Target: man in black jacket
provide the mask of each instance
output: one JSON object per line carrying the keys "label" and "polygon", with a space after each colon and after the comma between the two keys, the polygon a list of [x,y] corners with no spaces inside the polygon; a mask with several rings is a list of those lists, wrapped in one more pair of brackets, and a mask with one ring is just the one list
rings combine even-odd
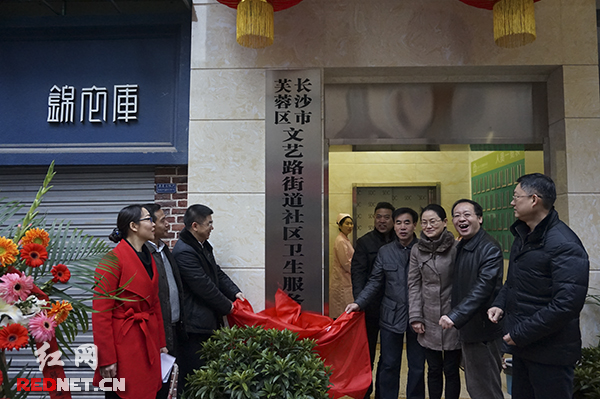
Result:
{"label": "man in black jacket", "polygon": [[[395,234],[393,230],[393,224],[392,214],[395,209],[393,205],[387,202],[379,202],[376,206],[374,212],[374,229],[367,233],[357,240],[355,251],[351,263],[351,275],[353,294],[355,300],[365,287],[372,271],[375,260],[378,252],[381,247],[395,239]],[[365,309],[365,322],[370,353],[371,367],[373,369],[379,332],[379,318],[381,302],[383,295],[382,289],[370,302]],[[373,389],[373,385],[371,385],[365,395],[365,399],[369,398]]]}
{"label": "man in black jacket", "polygon": [[[166,216],[160,205],[151,203],[142,206],[147,209],[155,224],[155,237],[153,241],[149,241],[145,244],[154,258],[159,278],[159,300],[161,308],[165,333],[166,346],[170,355],[177,356],[177,351],[178,343],[181,339],[185,339],[183,331],[183,312],[180,310],[183,303],[183,292],[181,279],[178,267],[172,254],[168,247],[162,240],[167,237],[169,226]],[[169,389],[170,383],[166,382],[157,394],[157,399],[167,398]]]}
{"label": "man in black jacket", "polygon": [[183,310],[186,323],[185,327],[188,337],[187,341],[181,343],[178,361],[180,368],[180,382],[185,381],[185,377],[205,364],[198,353],[202,347],[202,343],[209,339],[213,332],[222,325],[222,317],[230,313],[233,308],[233,302],[236,298],[244,301],[244,296],[239,288],[221,269],[216,263],[213,253],[213,249],[208,239],[213,229],[212,210],[204,205],[195,204],[188,208],[184,216],[184,223],[185,227],[180,233],[179,239],[174,248],[173,255],[178,265],[183,283]]}
{"label": "man in black jacket", "polygon": [[589,279],[589,261],[587,253],[578,237],[559,217],[553,206],[556,196],[555,183],[547,176],[537,173],[520,177],[511,204],[518,219],[510,228],[515,238],[511,250],[508,279],[488,312],[491,321],[498,322],[504,316],[505,334],[503,338],[513,356],[513,379],[512,394],[515,399],[545,398],[568,399],[572,398],[574,366],[581,354],[581,336],[579,326],[579,316],[585,301]]}
{"label": "man in black jacket", "polygon": [[379,293],[383,291],[383,298],[381,302],[380,321],[381,347],[376,380],[376,396],[382,399],[398,399],[399,390],[400,372],[405,332],[408,367],[408,378],[406,388],[406,399],[425,399],[424,369],[425,359],[425,349],[417,342],[417,335],[412,329],[408,322],[408,289],[407,280],[411,249],[418,240],[414,232],[418,218],[418,214],[410,208],[398,208],[393,212],[394,228],[397,239],[392,242],[381,247],[374,263],[373,270],[365,287],[352,303],[346,307],[346,312],[353,312],[368,308],[368,304],[373,300],[378,298]]}
{"label": "man in black jacket", "polygon": [[441,317],[439,323],[444,328],[458,328],[462,348],[467,389],[472,399],[503,399],[501,380],[502,358],[501,346],[502,328],[488,319],[487,310],[501,289],[503,274],[503,258],[501,246],[481,226],[483,219],[483,209],[477,202],[467,199],[461,199],[452,206],[453,223],[457,231],[462,238],[457,248],[453,279],[452,298],[452,309],[448,314]]}

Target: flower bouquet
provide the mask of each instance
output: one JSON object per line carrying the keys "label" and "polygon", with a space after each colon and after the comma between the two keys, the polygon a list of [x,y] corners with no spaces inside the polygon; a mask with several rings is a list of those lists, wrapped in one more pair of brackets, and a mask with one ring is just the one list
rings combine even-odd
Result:
{"label": "flower bouquet", "polygon": [[[49,352],[64,351],[73,352],[70,346],[79,332],[86,332],[89,328],[89,300],[79,300],[69,293],[76,288],[90,294],[98,282],[94,278],[94,269],[110,249],[103,240],[84,235],[81,231],[69,228],[69,223],[55,222],[48,226],[37,211],[43,197],[51,187],[50,182],[55,173],[52,163],[31,207],[19,223],[10,223],[22,206],[15,202],[0,202],[0,379],[1,383],[0,398],[25,398],[29,392],[23,390],[17,391],[14,387],[18,378],[26,374],[26,367],[9,375],[11,361],[6,359],[7,351],[20,350],[29,346],[40,362],[38,350],[49,348]],[[62,367],[42,369],[45,377],[48,369],[53,372],[52,377],[65,377]],[[56,394],[51,393],[51,397],[70,397],[68,391]]]}

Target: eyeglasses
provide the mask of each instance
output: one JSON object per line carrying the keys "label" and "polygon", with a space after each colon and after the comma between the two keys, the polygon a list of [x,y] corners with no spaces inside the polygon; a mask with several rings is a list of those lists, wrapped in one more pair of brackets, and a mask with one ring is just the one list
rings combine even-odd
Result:
{"label": "eyeglasses", "polygon": [[513,200],[516,201],[520,198],[525,197],[529,197],[536,196],[541,199],[544,198],[536,194],[532,194],[530,195],[513,195]]}
{"label": "eyeglasses", "polygon": [[441,219],[433,220],[434,219],[427,221],[426,220],[422,220],[421,223],[422,226],[426,227],[429,225],[433,227],[436,227],[442,221]]}
{"label": "eyeglasses", "polygon": [[153,222],[153,218],[150,216],[147,217],[139,219],[140,223],[142,221],[148,221]]}

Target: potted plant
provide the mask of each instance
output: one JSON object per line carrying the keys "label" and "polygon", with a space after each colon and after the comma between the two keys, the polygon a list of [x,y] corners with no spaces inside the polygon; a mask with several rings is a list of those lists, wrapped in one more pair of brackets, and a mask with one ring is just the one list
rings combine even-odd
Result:
{"label": "potted plant", "polygon": [[298,340],[298,335],[288,330],[265,329],[261,327],[251,327],[243,328],[235,327],[218,329],[211,339],[204,343],[201,355],[206,361],[206,365],[189,377],[184,392],[184,399],[256,399],[261,398],[284,399],[328,399],[330,368],[325,366],[322,359],[313,351],[316,345],[315,340]]}

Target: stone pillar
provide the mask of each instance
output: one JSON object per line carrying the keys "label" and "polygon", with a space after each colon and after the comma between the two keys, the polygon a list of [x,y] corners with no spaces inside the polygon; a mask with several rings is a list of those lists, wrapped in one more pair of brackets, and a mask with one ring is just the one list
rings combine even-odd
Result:
{"label": "stone pillar", "polygon": [[[590,294],[600,295],[600,244],[599,238],[600,212],[600,164],[597,151],[600,147],[600,112],[599,77],[597,65],[565,65],[558,68],[549,76],[548,83],[549,138],[546,154],[550,174],[556,183],[557,189],[556,208],[561,218],[578,234],[590,256]],[[582,315],[583,346],[597,345],[600,328],[596,322],[600,316],[600,307],[587,304]]]}

